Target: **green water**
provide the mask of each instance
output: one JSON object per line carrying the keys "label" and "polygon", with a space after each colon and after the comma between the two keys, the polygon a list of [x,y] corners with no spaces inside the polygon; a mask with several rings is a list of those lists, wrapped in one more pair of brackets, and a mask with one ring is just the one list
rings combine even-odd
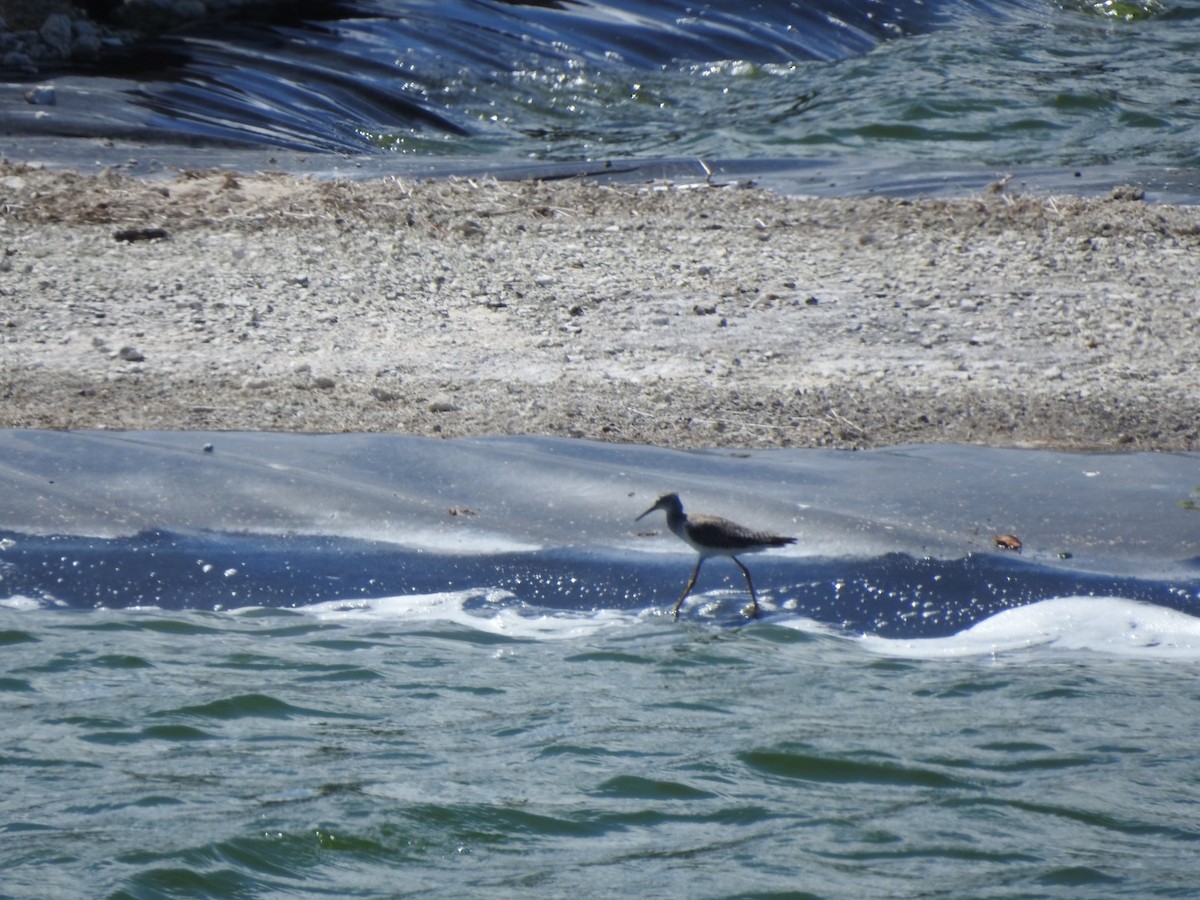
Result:
{"label": "green water", "polygon": [[477,630],[460,624],[264,611],[245,613],[0,611],[0,674],[2,893],[11,897],[539,896],[1192,896],[1200,879],[1199,663],[1045,648],[930,662],[875,655],[853,641],[774,623],[727,630],[652,616],[565,616],[553,638],[520,636],[520,621]]}
{"label": "green water", "polygon": [[561,71],[553,67],[494,74],[485,91],[471,69],[445,84],[439,99],[460,113],[473,134],[460,138],[408,131],[373,134],[374,143],[389,150],[430,155],[500,155],[562,161],[596,158],[698,157],[732,159],[886,159],[896,164],[940,161],[977,166],[1160,166],[1193,168],[1200,164],[1200,109],[1194,101],[1200,70],[1200,5],[1191,0],[1148,5],[1133,19],[1110,13],[1115,5],[1081,3],[1011,4],[998,17],[968,14],[932,33],[885,42],[868,54],[832,61],[757,63],[729,60],[637,70],[579,60]]}

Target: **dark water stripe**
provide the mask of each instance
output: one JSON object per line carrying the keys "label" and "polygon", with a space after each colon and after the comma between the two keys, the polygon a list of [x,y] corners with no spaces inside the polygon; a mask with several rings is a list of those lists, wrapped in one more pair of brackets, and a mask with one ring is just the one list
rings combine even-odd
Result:
{"label": "dark water stripe", "polygon": [[370,669],[359,667],[342,667],[332,671],[319,674],[308,675],[295,679],[299,683],[337,683],[341,682],[354,684],[375,681],[386,680],[388,676]]}
{"label": "dark water stripe", "polygon": [[443,805],[422,804],[405,808],[401,814],[421,832],[449,836],[456,841],[504,844],[546,837],[590,838],[630,829],[651,828],[669,823],[691,823],[745,825],[769,821],[773,816],[764,808],[757,806],[730,806],[693,814],[683,814],[659,808],[645,807],[614,811],[603,809],[577,808],[569,815],[549,815],[512,807],[475,804]]}
{"label": "dark water stripe", "polygon": [[992,761],[965,759],[964,758],[937,760],[938,764],[953,768],[983,773],[1014,774],[1089,768],[1103,762],[1101,758],[1089,755],[1075,754],[1073,755],[1026,755],[1016,759],[1007,759],[1003,761]]}
{"label": "dark water stripe", "polygon": [[233,720],[245,718],[284,719],[311,717],[330,718],[354,718],[346,715],[329,711],[301,708],[262,693],[250,693],[220,699],[204,704],[160,711],[151,715],[158,717],[194,717],[221,720]]}
{"label": "dark water stripe", "polygon": [[186,725],[170,725],[166,726],[151,726],[137,730],[107,731],[98,731],[79,735],[79,739],[87,743],[111,746],[130,745],[139,744],[147,740],[162,740],[174,742],[187,741],[216,740],[217,736]]}
{"label": "dark water stripe", "polygon": [[593,792],[599,795],[631,799],[658,800],[685,800],[714,799],[717,795],[707,791],[674,781],[644,778],[637,776],[624,775],[615,777],[602,782]]}
{"label": "dark water stripe", "polygon": [[741,759],[751,768],[770,777],[837,784],[870,784],[903,787],[976,789],[976,785],[930,769],[903,764],[893,760],[827,756],[813,753],[803,749],[778,748],[749,751],[741,754]]}
{"label": "dark water stripe", "polygon": [[[548,610],[588,611],[602,609],[637,611],[673,603],[692,565],[688,558],[572,549],[460,556],[438,555],[352,539],[291,536],[185,534],[157,531],[117,540],[7,534],[13,544],[4,552],[10,567],[1,587],[12,595],[51,597],[74,608],[156,606],[168,609],[262,606],[285,608],[319,602],[463,591],[477,595],[466,602],[466,612],[487,617],[505,610],[537,618]],[[1047,599],[1071,596],[1114,596],[1195,614],[1200,603],[1200,579],[1162,581],[1079,572],[1012,555],[974,554],[944,561],[891,552],[874,558],[805,559],[759,558],[752,563],[756,585],[765,597],[788,602],[788,611],[847,631],[893,637],[931,637],[951,635],[999,612]],[[63,627],[102,631],[140,629],[178,636],[223,632],[225,622],[150,616],[121,621],[64,618]],[[719,622],[741,623],[742,583],[736,568],[719,560],[705,566],[697,589],[734,588],[718,614]],[[336,641],[337,624],[287,617],[272,629],[248,622],[263,637],[305,636]],[[465,631],[448,634],[448,639],[490,644],[510,642],[507,636]],[[964,694],[994,689],[990,682],[945,687]],[[55,665],[93,665],[94,660],[59,661]],[[245,659],[244,665],[270,665],[269,659]],[[511,591],[513,598],[483,591]]]}
{"label": "dark water stripe", "polygon": [[153,663],[141,656],[124,654],[106,654],[95,658],[92,663],[98,667],[122,670],[130,669],[154,668]]}
{"label": "dark water stripe", "polygon": [[941,860],[971,863],[989,863],[1003,865],[1018,863],[1036,863],[1040,861],[1035,854],[1009,851],[993,851],[961,846],[939,846],[935,844],[928,846],[906,846],[894,849],[853,850],[843,852],[825,851],[817,855],[829,859],[869,863],[923,860]]}
{"label": "dark water stripe", "polygon": [[110,900],[141,900],[154,897],[221,897],[238,898],[258,896],[260,892],[273,886],[268,882],[227,867],[200,869],[183,866],[165,866],[146,869],[137,873],[126,882],[127,886],[109,895]]}
{"label": "dark water stripe", "polygon": [[635,758],[644,756],[644,752],[631,750],[613,750],[601,746],[564,743],[555,743],[543,747],[539,752],[539,756],[548,757],[576,757],[586,759],[614,758],[629,757]]}
{"label": "dark water stripe", "polygon": [[1079,888],[1093,886],[1120,885],[1123,881],[1117,877],[1088,866],[1072,866],[1053,869],[1039,876],[1035,881],[1039,884],[1056,887]]}
{"label": "dark water stripe", "polygon": [[1137,819],[1118,816],[1101,806],[1103,798],[1096,798],[1098,809],[1083,809],[1045,802],[1040,803],[1015,798],[990,796],[965,797],[961,796],[943,797],[939,802],[950,808],[1000,808],[1038,816],[1065,820],[1071,823],[1127,836],[1161,838],[1187,845],[1193,845],[1200,841],[1200,829],[1154,823]]}
{"label": "dark water stripe", "polygon": [[[190,636],[221,633],[225,630],[218,624],[210,625],[197,618],[181,619],[177,617],[159,617],[147,616],[136,619],[104,620],[85,618],[63,620],[62,627],[71,630],[79,630],[103,633],[142,631],[175,636]],[[81,603],[78,608],[100,607],[105,605],[100,596],[93,596],[90,602]],[[127,606],[137,606],[143,604],[136,602]]]}
{"label": "dark water stripe", "polygon": [[103,765],[89,760],[63,759],[51,757],[13,756],[0,756],[0,766],[10,766],[35,770],[42,769],[56,770],[61,769],[67,770],[78,769],[104,769]]}
{"label": "dark water stripe", "polygon": [[142,734],[145,738],[177,742],[204,741],[217,739],[216,735],[188,725],[180,724],[148,726],[142,729]]}
{"label": "dark water stripe", "polygon": [[80,735],[78,739],[86,743],[107,746],[117,746],[139,744],[144,741],[145,736],[142,732],[128,731],[103,731]]}

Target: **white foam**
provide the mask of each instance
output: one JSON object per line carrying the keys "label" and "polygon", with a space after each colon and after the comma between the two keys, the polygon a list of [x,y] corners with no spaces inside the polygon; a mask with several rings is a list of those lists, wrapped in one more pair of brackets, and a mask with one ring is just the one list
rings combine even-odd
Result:
{"label": "white foam", "polygon": [[321,602],[298,608],[325,621],[385,620],[410,624],[435,622],[457,624],[482,632],[522,639],[553,640],[585,637],[604,631],[630,627],[645,618],[646,614],[606,610],[572,612],[556,611],[552,614],[526,615],[516,606],[501,606],[478,613],[465,609],[468,602],[483,597],[490,601],[503,601],[514,596],[506,592],[461,591],[431,594]]}
{"label": "white foam", "polygon": [[16,611],[30,611],[45,608],[51,605],[48,602],[21,595],[17,595],[5,598],[0,598],[0,608],[10,609]]}
{"label": "white foam", "polygon": [[1089,651],[1107,654],[1156,658],[1200,659],[1200,619],[1171,609],[1121,598],[1076,596],[1047,600],[1000,612],[955,635],[942,638],[896,640],[867,635],[857,639],[864,648],[881,655],[918,659],[931,659],[994,655],[1037,647]]}
{"label": "white foam", "polygon": [[[1045,648],[1151,658],[1200,659],[1200,618],[1162,607],[1114,597],[1064,597],[1002,611],[955,635],[939,638],[890,639],[869,634],[851,639],[859,646],[877,655],[915,659],[948,659],[998,655],[1037,648]],[[528,640],[569,640],[636,626],[669,614],[658,608],[636,611],[611,610],[532,612],[509,592],[476,590],[369,599],[354,599],[316,603],[298,609],[326,621],[384,620],[403,624],[452,623],[486,633]],[[772,624],[843,640],[844,632],[805,617],[772,620]],[[689,600],[689,615],[705,617],[730,601],[721,591]],[[489,605],[482,609],[468,609],[468,603],[484,599]]]}

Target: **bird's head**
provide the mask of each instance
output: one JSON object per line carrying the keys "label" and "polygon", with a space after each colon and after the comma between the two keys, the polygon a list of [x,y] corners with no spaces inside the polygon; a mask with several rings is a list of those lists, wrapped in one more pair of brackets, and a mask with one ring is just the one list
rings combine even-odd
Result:
{"label": "bird's head", "polygon": [[669,515],[672,509],[677,509],[682,513],[682,504],[679,497],[676,493],[665,493],[659,497],[651,507],[637,517],[636,522],[655,511],[660,510],[667,511]]}

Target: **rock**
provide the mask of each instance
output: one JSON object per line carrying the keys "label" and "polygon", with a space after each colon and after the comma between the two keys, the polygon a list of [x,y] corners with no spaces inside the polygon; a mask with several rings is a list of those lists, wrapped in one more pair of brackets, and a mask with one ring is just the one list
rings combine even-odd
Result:
{"label": "rock", "polygon": [[73,58],[88,59],[96,59],[99,55],[101,44],[101,37],[94,24],[84,19],[78,19],[73,22],[72,27],[73,37],[71,47],[71,54]]}
{"label": "rock", "polygon": [[121,242],[151,241],[168,239],[170,235],[165,229],[153,227],[149,228],[131,228],[119,230],[113,233],[114,240]]}
{"label": "rock", "polygon": [[1145,191],[1140,187],[1133,185],[1120,185],[1113,188],[1110,196],[1113,201],[1141,201],[1145,199]]}
{"label": "rock", "polygon": [[41,85],[25,91],[24,98],[27,103],[33,105],[56,105],[56,92],[54,87],[49,85]]}
{"label": "rock", "polygon": [[70,17],[62,13],[48,15],[38,33],[42,41],[60,58],[69,58],[71,53],[72,39],[72,23]]}
{"label": "rock", "polygon": [[4,69],[22,72],[28,74],[33,74],[37,72],[37,67],[30,56],[25,52],[18,50],[10,50],[0,57],[0,64]]}
{"label": "rock", "polygon": [[117,355],[119,359],[129,362],[141,362],[145,360],[145,354],[136,347],[127,345],[120,348]]}

